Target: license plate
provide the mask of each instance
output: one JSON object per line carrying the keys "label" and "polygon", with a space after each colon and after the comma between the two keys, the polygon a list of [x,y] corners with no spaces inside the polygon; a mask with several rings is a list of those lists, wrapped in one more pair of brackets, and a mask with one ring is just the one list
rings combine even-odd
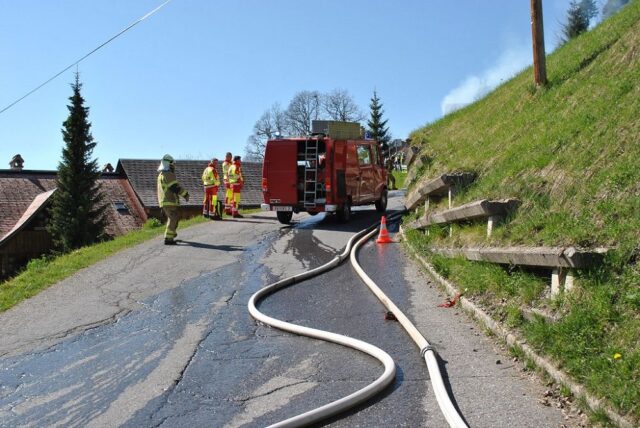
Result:
{"label": "license plate", "polygon": [[292,207],[290,206],[276,206],[272,208],[274,208],[274,211],[292,211]]}

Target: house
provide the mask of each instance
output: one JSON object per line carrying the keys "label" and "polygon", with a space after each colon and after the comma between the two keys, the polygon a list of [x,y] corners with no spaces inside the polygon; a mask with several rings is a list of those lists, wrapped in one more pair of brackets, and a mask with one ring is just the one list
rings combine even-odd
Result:
{"label": "house", "polygon": [[[160,219],[164,217],[158,204],[157,195],[157,181],[159,160],[139,159],[119,159],[116,169],[116,174],[126,177],[143,207],[147,216]],[[177,181],[191,194],[189,202],[181,201],[182,217],[186,218],[201,214],[204,194],[201,178],[203,170],[207,167],[209,160],[175,160]],[[243,162],[241,167],[244,179],[241,201],[241,208],[252,208],[259,207],[263,200],[261,185],[262,175],[262,164],[254,162]],[[218,171],[221,183],[218,194],[220,201],[224,202],[225,187],[222,181],[222,159],[218,165]]]}
{"label": "house", "polygon": [[[31,259],[49,252],[53,247],[51,236],[46,228],[49,218],[48,209],[51,203],[51,198],[56,190],[56,171],[26,170],[13,164],[10,170],[0,170],[0,279],[10,275],[26,264]],[[112,236],[117,236],[139,228],[143,225],[147,217],[133,190],[126,179],[116,173],[103,173],[98,181],[105,196],[107,222],[106,233]]]}

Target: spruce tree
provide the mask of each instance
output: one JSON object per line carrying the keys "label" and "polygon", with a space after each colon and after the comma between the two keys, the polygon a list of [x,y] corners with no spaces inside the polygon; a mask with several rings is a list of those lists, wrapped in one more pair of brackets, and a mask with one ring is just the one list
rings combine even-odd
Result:
{"label": "spruce tree", "polygon": [[594,0],[572,0],[567,13],[567,22],[562,28],[564,40],[565,42],[588,30],[591,19],[597,15],[597,9]]}
{"label": "spruce tree", "polygon": [[98,167],[97,159],[91,159],[92,153],[96,145],[90,132],[91,124],[88,120],[89,108],[84,106],[85,101],[80,92],[82,86],[76,72],[75,81],[72,85],[73,95],[69,97],[71,103],[67,107],[70,115],[63,123],[62,133],[65,146],[62,151],[62,159],[58,166],[57,189],[53,196],[49,229],[57,249],[66,252],[95,242],[104,238],[104,230],[106,223],[105,213],[106,209],[98,181],[101,174]]}
{"label": "spruce tree", "polygon": [[388,132],[388,127],[386,127],[387,120],[382,120],[384,110],[382,109],[383,105],[377,95],[375,89],[370,104],[370,118],[367,123],[372,138],[377,141],[381,145],[382,153],[386,158],[388,151],[388,144],[391,138]]}

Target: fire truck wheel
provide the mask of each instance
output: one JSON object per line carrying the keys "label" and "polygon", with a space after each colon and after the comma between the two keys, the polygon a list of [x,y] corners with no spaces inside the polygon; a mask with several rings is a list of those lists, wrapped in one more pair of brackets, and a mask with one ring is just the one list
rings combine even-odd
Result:
{"label": "fire truck wheel", "polygon": [[290,211],[278,211],[277,214],[278,221],[283,224],[290,224],[292,217],[293,213]]}
{"label": "fire truck wheel", "polygon": [[388,199],[388,195],[386,190],[384,191],[383,191],[381,196],[380,199],[375,202],[375,206],[377,211],[380,212],[385,212],[387,205]]}
{"label": "fire truck wheel", "polygon": [[351,207],[350,202],[345,202],[341,207],[336,213],[338,221],[342,223],[346,223],[350,220],[351,214]]}

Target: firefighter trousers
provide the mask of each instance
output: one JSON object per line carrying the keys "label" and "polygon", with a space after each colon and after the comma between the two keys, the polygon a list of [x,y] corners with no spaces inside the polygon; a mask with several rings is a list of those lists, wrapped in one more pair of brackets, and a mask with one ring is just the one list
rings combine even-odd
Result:
{"label": "firefighter trousers", "polygon": [[178,206],[165,206],[161,208],[167,217],[167,223],[164,236],[165,240],[173,240],[177,235],[177,229],[180,217],[179,208]]}
{"label": "firefighter trousers", "polygon": [[232,184],[231,183],[232,193],[232,197],[231,201],[232,209],[232,214],[236,215],[237,213],[238,215],[238,210],[240,205],[241,195],[242,184],[236,183]]}
{"label": "firefighter trousers", "polygon": [[216,214],[218,188],[216,185],[211,187],[204,187],[205,193],[203,204],[203,215],[211,217],[215,216]]}
{"label": "firefighter trousers", "polygon": [[233,197],[233,191],[231,187],[231,185],[227,185],[225,195],[225,213],[227,214],[231,214],[232,209]]}
{"label": "firefighter trousers", "polygon": [[390,170],[388,173],[388,187],[391,191],[391,189],[395,190],[396,188],[396,181],[395,177]]}

